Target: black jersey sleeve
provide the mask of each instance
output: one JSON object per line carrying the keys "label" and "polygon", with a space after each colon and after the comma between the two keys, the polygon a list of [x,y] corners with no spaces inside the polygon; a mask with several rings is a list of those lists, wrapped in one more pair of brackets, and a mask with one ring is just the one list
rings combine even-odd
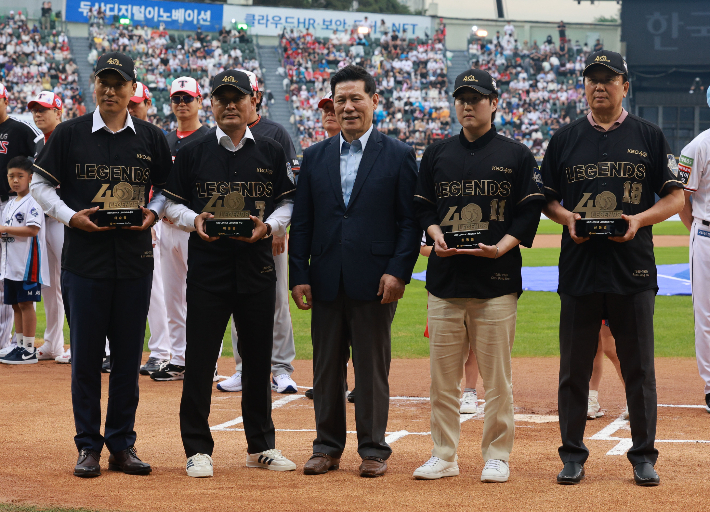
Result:
{"label": "black jersey sleeve", "polygon": [[34,163],[34,171],[46,179],[55,186],[60,185],[64,178],[65,166],[68,157],[67,151],[71,144],[71,130],[60,124],[56,128],[40,153]]}
{"label": "black jersey sleeve", "polygon": [[562,200],[560,179],[562,175],[558,166],[557,159],[557,155],[558,137],[553,136],[550,141],[544,157],[540,172],[543,184],[543,192],[547,199],[554,199],[558,200]]}
{"label": "black jersey sleeve", "polygon": [[298,160],[296,152],[295,147],[291,138],[284,129],[283,134],[285,139],[283,142],[279,141],[285,153],[286,158],[288,163],[291,167],[292,171],[296,174],[298,174],[300,170],[300,164]]}
{"label": "black jersey sleeve", "polygon": [[429,226],[440,223],[437,212],[435,186],[433,175],[432,162],[432,151],[430,146],[424,153],[420,165],[414,197],[414,208],[416,217],[422,229],[426,231]]}
{"label": "black jersey sleeve", "polygon": [[525,148],[521,164],[515,177],[515,184],[514,195],[516,202],[513,212],[513,219],[507,233],[519,240],[524,247],[531,247],[539,224],[541,210],[545,200],[542,178],[538,169],[537,163],[529,149]]}
{"label": "black jersey sleeve", "polygon": [[172,167],[172,159],[170,147],[165,136],[161,133],[154,131],[155,146],[154,155],[151,168],[151,184],[160,188],[165,186],[168,180]]}
{"label": "black jersey sleeve", "polygon": [[186,205],[191,207],[191,191],[194,187],[195,179],[194,165],[193,164],[194,159],[193,154],[196,150],[198,146],[194,146],[190,148],[185,148],[177,153],[171,171],[168,176],[167,183],[163,189],[163,195],[168,199],[174,202]]}
{"label": "black jersey sleeve", "polygon": [[678,175],[678,164],[664,135],[659,129],[656,133],[658,138],[657,144],[654,145],[658,150],[653,163],[654,167],[650,173],[649,179],[655,192],[662,197],[668,194],[672,188],[684,188],[683,183]]}
{"label": "black jersey sleeve", "polygon": [[287,166],[286,155],[283,148],[279,145],[271,145],[271,152],[274,164],[273,200],[275,205],[286,199],[294,200],[296,187],[294,182],[291,178],[291,173],[288,173]]}

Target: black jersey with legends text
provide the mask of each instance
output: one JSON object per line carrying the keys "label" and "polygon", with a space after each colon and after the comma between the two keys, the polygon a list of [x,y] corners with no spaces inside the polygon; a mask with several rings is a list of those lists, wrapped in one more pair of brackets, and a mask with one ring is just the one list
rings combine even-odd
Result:
{"label": "black jersey with legends text", "polygon": [[[660,128],[645,120],[629,114],[616,129],[609,131],[597,131],[585,116],[559,130],[551,139],[541,168],[546,197],[560,201],[566,209],[580,214],[582,218],[620,218],[622,214],[636,215],[652,207],[655,202],[655,195],[664,196],[674,187],[684,187],[678,175],[678,164]],[[632,240],[620,244],[602,236],[594,236],[579,245],[573,242],[565,225],[563,231],[559,270],[559,292],[574,296],[595,293],[633,294],[650,289],[658,289],[651,226],[640,228]]]}
{"label": "black jersey with legends text", "polygon": [[[206,135],[211,129],[207,126],[203,125],[188,136],[181,138],[178,137],[177,130],[168,133],[166,136],[173,160],[174,162],[177,152],[188,144]],[[210,131],[214,131],[214,129]]]}
{"label": "black jersey with legends text", "polygon": [[[172,174],[163,192],[168,199],[185,205],[198,214],[230,203],[265,221],[282,200],[292,198],[296,187],[287,174],[286,158],[282,147],[272,139],[253,134],[253,140],[247,138],[241,148],[233,152],[220,145],[215,131],[211,130],[208,135],[182,148],[176,157]],[[251,244],[230,238],[224,238],[211,242],[203,241],[197,233],[192,232],[188,244],[188,268],[187,281],[193,285],[214,293],[254,293],[262,290],[276,280],[270,237]]]}
{"label": "black jersey with legends text", "polygon": [[24,123],[8,117],[4,122],[0,123],[0,177],[0,199],[5,202],[11,192],[8,181],[5,177],[7,174],[7,165],[10,160],[17,156],[25,156],[31,159],[35,154],[35,141],[37,134],[29,126]]}
{"label": "black jersey with legends text", "polygon": [[[490,244],[495,245],[507,234],[517,238],[525,246],[530,247],[536,232],[544,199],[541,188],[542,182],[535,159],[529,149],[522,144],[496,133],[495,127],[473,142],[468,142],[463,133],[430,145],[423,154],[414,200],[418,220],[424,230],[434,224],[440,225],[443,232],[462,231],[465,226],[475,225],[476,229],[489,231]],[[428,260],[426,286],[428,291],[439,298],[470,298],[489,299],[512,293],[522,293],[521,267],[522,263],[520,250],[518,246],[496,259],[467,255],[458,255],[441,258],[433,250]]]}
{"label": "black jersey with legends text", "polygon": [[[89,114],[58,124],[35,162],[35,171],[56,186],[61,186],[61,198],[74,212],[95,207],[106,208],[122,199],[140,202],[141,207],[146,205],[151,186],[164,187],[172,166],[169,149],[162,130],[151,124],[132,117],[135,133],[129,126],[114,134],[102,128],[93,132],[94,114]],[[153,271],[153,255],[150,229],[139,231],[124,229],[92,232],[66,227],[62,257],[62,268],[84,277],[97,279],[104,278],[130,279],[143,276]]]}

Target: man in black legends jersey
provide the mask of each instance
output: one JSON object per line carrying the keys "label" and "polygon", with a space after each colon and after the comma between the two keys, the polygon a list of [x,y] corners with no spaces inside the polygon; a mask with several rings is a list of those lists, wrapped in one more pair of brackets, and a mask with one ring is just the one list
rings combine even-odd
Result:
{"label": "man in black legends jersey", "polygon": [[[551,139],[541,167],[547,203],[543,211],[551,219],[564,226],[559,267],[559,292],[561,303],[560,332],[560,365],[558,403],[562,445],[558,450],[564,466],[556,480],[562,484],[577,484],[584,476],[584,465],[589,453],[583,441],[589,386],[602,318],[607,319],[614,338],[625,384],[633,444],[627,455],[634,468],[634,481],[640,485],[658,485],[659,478],[653,467],[659,454],[654,446],[657,412],[654,360],[653,314],[657,285],[651,226],[679,212],[684,204],[683,185],[678,176],[678,166],[665,138],[658,126],[625,112],[621,104],[629,89],[627,65],[619,53],[603,50],[589,55],[584,72],[585,94],[591,109],[588,115],[559,130]],[[580,219],[617,219],[624,235],[578,237],[577,226]],[[654,193],[662,198],[654,204]]]}
{"label": "man in black legends jersey", "polygon": [[[296,354],[292,323],[289,306],[287,228],[290,223],[290,215],[288,221],[272,232],[272,250],[277,278],[272,357],[272,390],[281,393],[297,393],[297,385],[291,377],[294,370],[292,362]],[[256,97],[256,108],[249,122],[248,127],[252,133],[273,139],[281,145],[287,157],[287,168],[296,176],[300,168],[291,137],[282,125],[260,115],[263,93],[259,91],[257,77],[253,72],[240,70],[248,76]],[[217,388],[222,391],[241,391],[242,360],[238,351],[234,351],[236,370],[232,377],[218,384]],[[232,321],[232,346],[237,346],[238,342],[235,323]]]}
{"label": "man in black legends jersey", "polygon": [[[420,225],[435,242],[427,267],[428,317],[431,358],[431,428],[434,445],[431,459],[414,472],[415,479],[433,479],[458,475],[457,455],[460,433],[459,401],[464,364],[471,348],[476,355],[486,391],[485,416],[482,440],[483,468],[480,480],[486,482],[506,482],[509,476],[508,460],[513,447],[514,433],[511,354],[514,338],[518,296],[522,293],[520,244],[530,247],[536,232],[544,199],[537,165],[531,151],[522,144],[497,134],[492,124],[498,104],[498,92],[495,81],[485,70],[470,69],[457,77],[454,91],[456,115],[463,128],[460,134],[430,145],[423,154],[414,201]],[[460,238],[482,237],[472,248],[457,248],[446,243],[444,231]]]}
{"label": "man in black legends jersey", "polygon": [[[213,475],[212,455],[214,443],[208,422],[213,374],[223,335],[231,315],[234,319],[239,337],[238,350],[245,363],[242,377],[243,391],[241,405],[247,444],[246,466],[281,471],[295,470],[296,466],[275,449],[275,432],[272,420],[269,378],[272,348],[276,277],[269,234],[280,221],[273,221],[287,209],[285,202],[290,201],[296,186],[287,174],[287,163],[283,149],[272,139],[252,134],[247,125],[254,111],[256,99],[246,74],[233,70],[227,70],[214,76],[212,91],[212,109],[218,129],[178,151],[173,172],[165,190],[167,216],[177,227],[190,231],[187,281],[186,364],[180,413],[182,439],[187,458],[186,471],[190,477],[208,477]],[[248,212],[255,225],[251,238],[210,238],[204,232],[205,220],[227,207]]]}
{"label": "man in black legends jersey", "polygon": [[[172,166],[168,146],[162,131],[154,125],[131,117],[125,109],[136,88],[133,60],[121,53],[106,53],[96,62],[95,87],[98,106],[94,112],[62,123],[55,129],[35,163],[31,193],[46,213],[66,225],[62,261],[62,291],[70,328],[72,359],[72,398],[76,431],[75,442],[80,454],[73,474],[82,477],[100,476],[99,460],[104,443],[110,452],[109,469],[135,474],[148,474],[152,468],[136,456],[135,414],[138,403],[138,380],[152,280],[153,256],[150,228],[162,210],[160,193],[155,194],[152,202],[144,208],[151,186],[163,187]],[[143,214],[143,225],[119,229],[97,226],[89,217],[102,206],[122,201],[137,201]],[[104,434],[101,434],[101,366],[107,336],[111,347],[111,372],[109,380],[109,397]],[[61,200],[54,190],[61,185]]]}
{"label": "man in black legends jersey", "polygon": [[[16,156],[23,156],[32,158],[35,154],[35,141],[37,134],[27,125],[9,117],[7,113],[8,101],[8,93],[4,85],[0,83],[0,178],[0,208],[4,209],[10,194],[15,195],[10,189],[7,178],[7,163]],[[2,300],[4,296],[4,283],[0,283],[0,349],[9,350],[10,340],[14,316],[11,306],[4,304]],[[7,355],[1,352],[2,355]]]}
{"label": "man in black legends jersey", "polygon": [[[161,357],[151,357],[141,369],[141,374],[150,374],[151,378],[158,382],[184,379],[186,339],[186,281],[189,232],[179,228],[164,217],[159,225],[159,247],[160,261],[165,297],[165,306],[167,315],[169,360],[164,362]],[[199,112],[201,105],[201,91],[196,79],[182,75],[173,81],[170,92],[171,108],[177,120],[177,128],[166,135],[173,161],[178,151],[189,143],[199,139],[211,130],[200,123]]]}

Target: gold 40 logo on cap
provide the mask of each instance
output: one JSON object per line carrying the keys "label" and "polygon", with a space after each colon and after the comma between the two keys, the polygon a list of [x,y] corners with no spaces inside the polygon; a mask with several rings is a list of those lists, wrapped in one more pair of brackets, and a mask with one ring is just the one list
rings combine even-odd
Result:
{"label": "gold 40 logo on cap", "polygon": [[610,60],[604,55],[600,55],[595,58],[595,62],[610,62]]}
{"label": "gold 40 logo on cap", "polygon": [[463,78],[463,80],[464,82],[469,81],[477,82],[478,80],[472,75],[468,75]]}
{"label": "gold 40 logo on cap", "polygon": [[235,83],[236,81],[236,79],[232,76],[225,76],[222,81],[225,82],[230,82]]}
{"label": "gold 40 logo on cap", "polygon": [[110,58],[109,60],[108,58],[107,64],[112,65],[122,66],[122,64],[117,60],[119,59]]}

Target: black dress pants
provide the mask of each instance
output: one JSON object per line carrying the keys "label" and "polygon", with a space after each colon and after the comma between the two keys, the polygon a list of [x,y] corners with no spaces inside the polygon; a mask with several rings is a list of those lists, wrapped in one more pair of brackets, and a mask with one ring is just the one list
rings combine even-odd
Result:
{"label": "black dress pants", "polygon": [[583,441],[585,427],[589,387],[602,319],[608,318],[610,330],[616,341],[616,349],[625,385],[633,445],[627,455],[632,464],[643,462],[655,463],[659,454],[654,446],[657,416],[657,402],[654,357],[653,317],[655,301],[655,290],[648,290],[632,295],[622,295],[597,293],[581,296],[572,296],[561,293],[560,344],[560,366],[558,400],[559,416],[562,444],[558,451],[563,462],[577,462],[582,464],[587,460],[589,452]]}
{"label": "black dress pants", "polygon": [[[138,380],[151,292],[152,274],[133,279],[98,279],[86,278],[62,269],[62,294],[69,326],[72,361],[71,393],[76,430],[75,443],[78,450],[89,449],[101,452],[105,443],[110,452],[118,452],[134,445],[136,440],[135,415],[139,400]],[[101,435],[101,370],[106,337],[111,351],[111,372],[109,378],[109,394],[104,436]]]}
{"label": "black dress pants", "polygon": [[271,386],[270,382],[275,302],[275,282],[258,293],[220,295],[212,293],[188,283],[186,292],[187,306],[186,331],[186,365],[180,409],[180,425],[183,444],[187,458],[199,453],[212,455],[214,444],[208,421],[210,410],[214,371],[222,341],[229,319],[232,314],[238,335],[238,347],[233,347],[243,359],[241,406],[248,453],[258,453],[275,447],[275,431],[271,416]]}
{"label": "black dress pants", "polygon": [[391,357],[391,324],[395,314],[397,302],[381,305],[380,300],[364,301],[351,299],[344,293],[342,285],[335,301],[322,301],[314,300],[312,309],[313,377],[314,402],[317,436],[313,443],[313,452],[327,454],[334,457],[340,457],[345,447],[346,439],[346,407],[345,400],[347,355],[351,344],[357,394],[355,405],[355,414],[358,443],[358,452],[361,457],[371,456],[388,459],[392,451],[385,441],[389,403],[389,386],[388,379]]}

